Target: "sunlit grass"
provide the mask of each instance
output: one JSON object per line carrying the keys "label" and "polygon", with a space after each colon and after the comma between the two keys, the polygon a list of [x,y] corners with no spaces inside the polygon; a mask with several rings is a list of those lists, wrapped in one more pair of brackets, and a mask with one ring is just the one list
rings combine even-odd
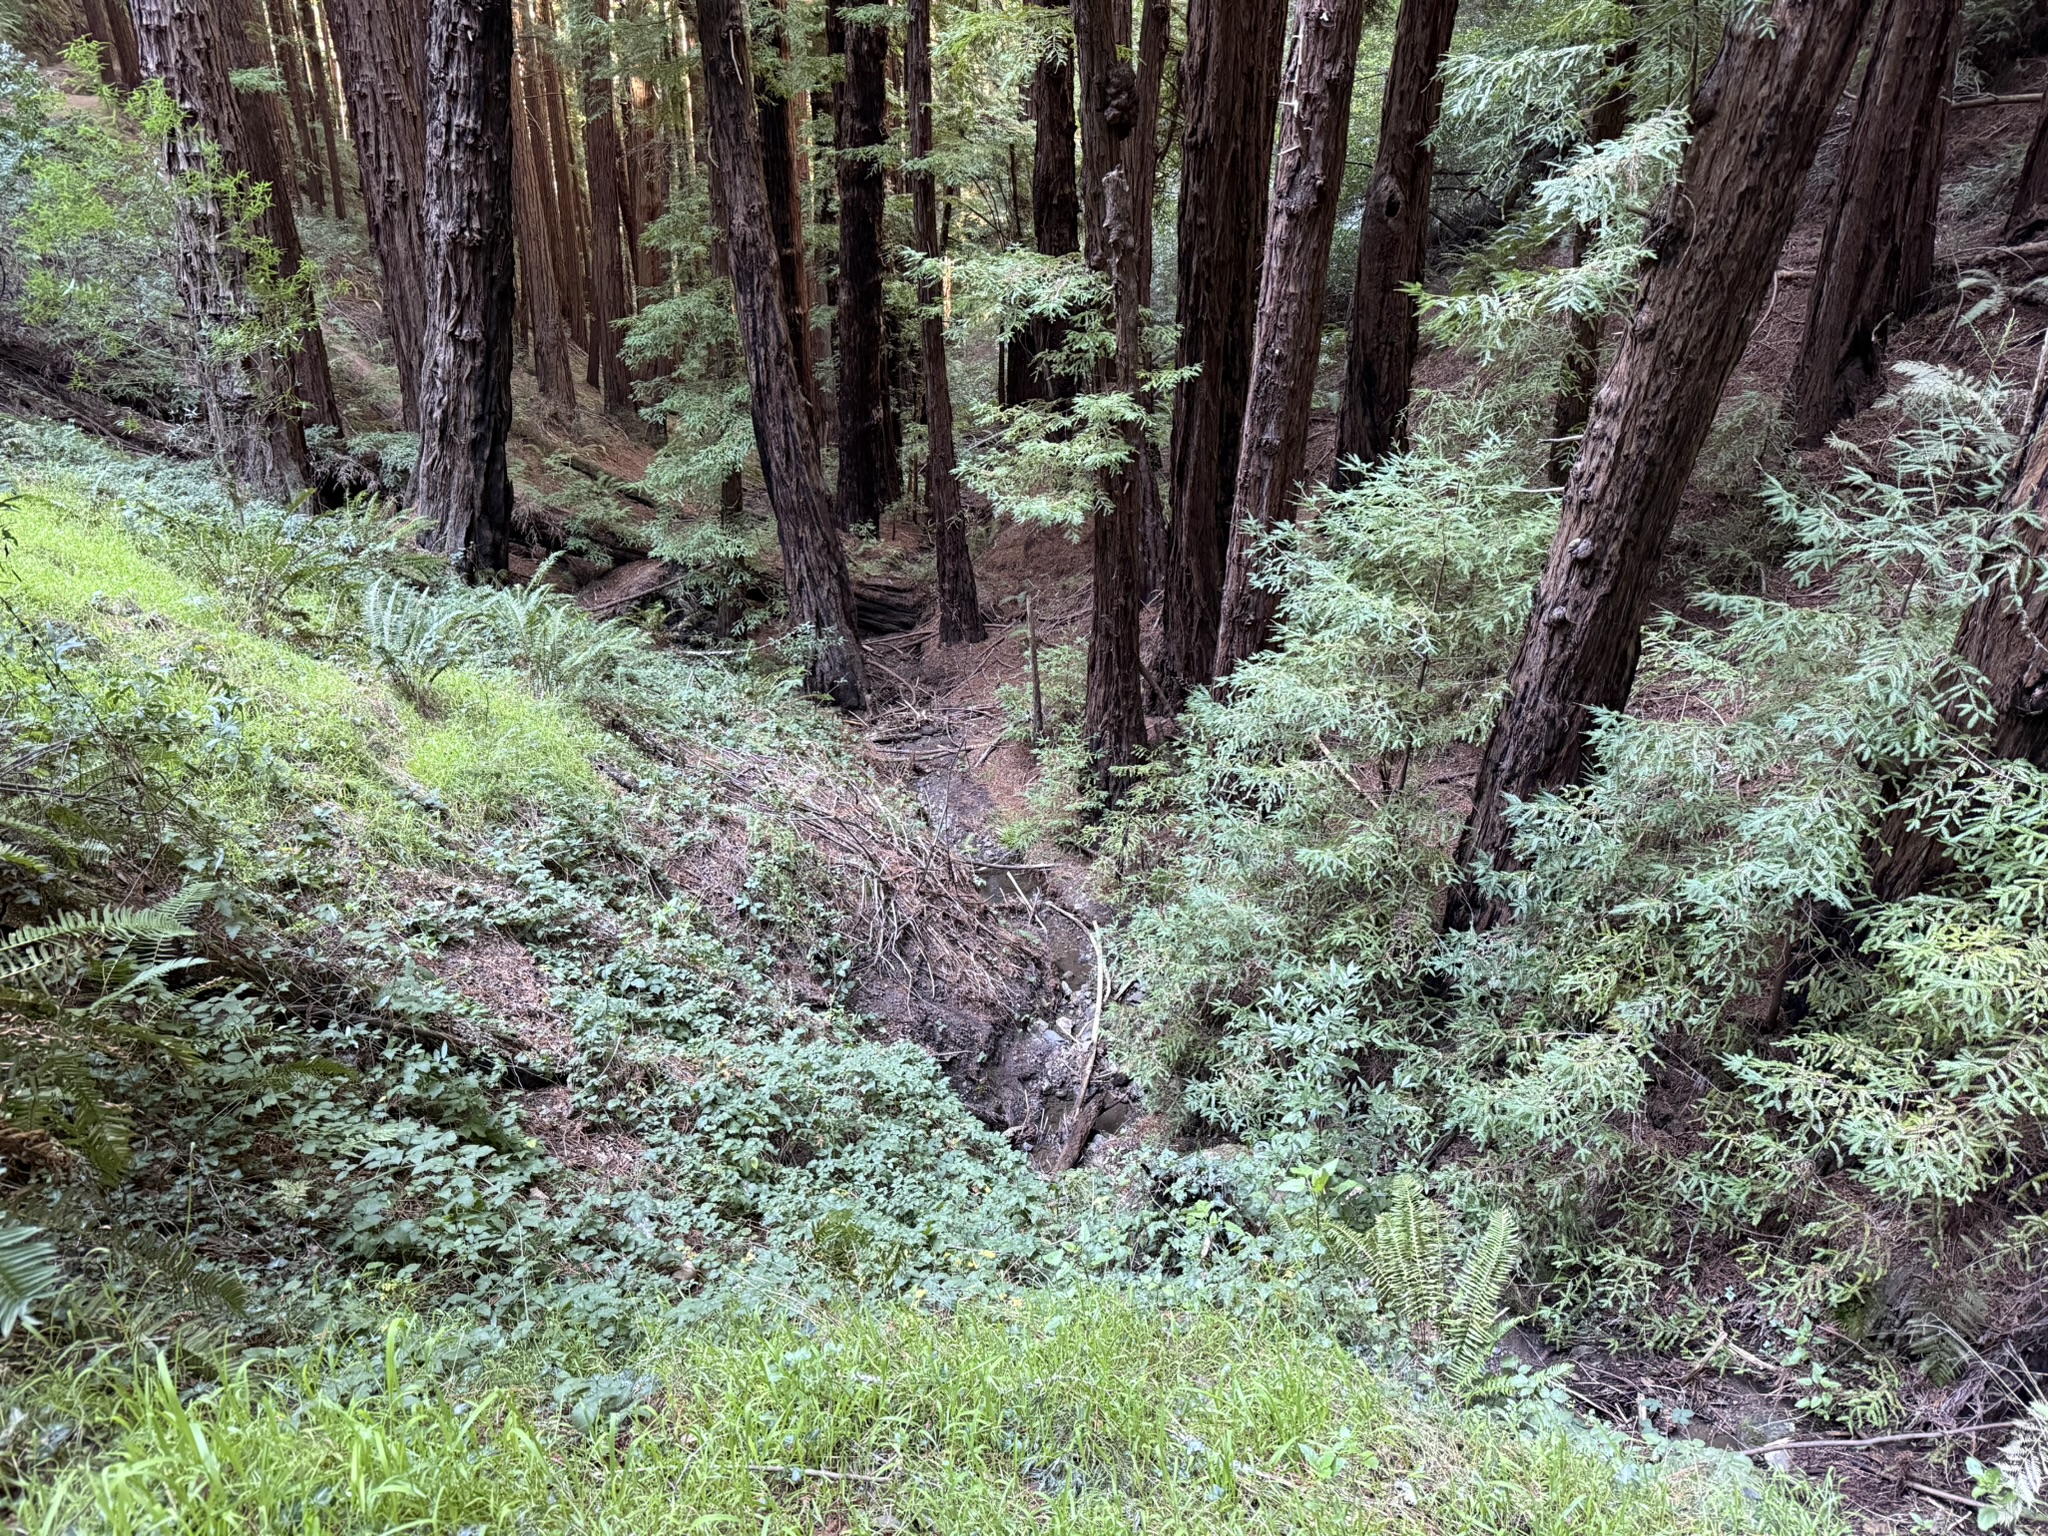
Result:
{"label": "sunlit grass", "polygon": [[1104,1291],[983,1303],[946,1316],[897,1306],[767,1324],[739,1320],[667,1334],[609,1373],[573,1338],[542,1339],[462,1372],[420,1368],[434,1352],[396,1334],[383,1353],[343,1349],[282,1377],[229,1371],[214,1390],[182,1395],[168,1372],[148,1372],[119,1389],[121,1433],[104,1462],[28,1499],[22,1529],[192,1533],[429,1531],[629,1533],[672,1532],[1566,1532],[1605,1536],[1733,1530],[1820,1534],[1841,1529],[1831,1510],[1781,1484],[1701,1463],[1658,1469],[1556,1431],[1520,1433],[1502,1418],[1421,1409],[1335,1344],[1207,1311],[1160,1312]]}

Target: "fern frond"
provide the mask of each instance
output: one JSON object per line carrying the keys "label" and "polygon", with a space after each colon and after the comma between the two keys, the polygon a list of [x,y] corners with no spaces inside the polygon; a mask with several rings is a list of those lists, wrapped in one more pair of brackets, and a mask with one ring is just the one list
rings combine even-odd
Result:
{"label": "fern frond", "polygon": [[1501,1302],[1518,1253],[1518,1228],[1509,1210],[1496,1210],[1484,1236],[1465,1267],[1440,1332],[1445,1355],[1444,1378],[1456,1391],[1468,1391],[1489,1362],[1506,1327],[1501,1318]]}
{"label": "fern frond", "polygon": [[35,1326],[30,1308],[57,1288],[61,1280],[55,1248],[37,1238],[38,1228],[0,1223],[0,1340],[9,1337],[17,1324]]}

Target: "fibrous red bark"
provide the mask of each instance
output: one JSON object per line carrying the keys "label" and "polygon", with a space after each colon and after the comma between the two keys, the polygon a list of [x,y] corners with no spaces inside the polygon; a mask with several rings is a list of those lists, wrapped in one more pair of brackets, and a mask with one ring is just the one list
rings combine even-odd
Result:
{"label": "fibrous red bark", "polygon": [[[1044,50],[1034,68],[1030,92],[1034,129],[1031,193],[1033,247],[1040,255],[1061,256],[1079,251],[1080,202],[1075,159],[1075,75],[1073,54],[1064,39]],[[1064,327],[1049,319],[1033,319],[1006,341],[1004,399],[1008,403],[1071,397],[1075,381],[1048,371],[1042,359],[1064,340]],[[1044,9],[1065,9],[1064,0],[1032,0]]]}
{"label": "fibrous red bark", "polygon": [[886,64],[890,40],[886,24],[843,24],[834,5],[827,34],[840,44],[845,63],[835,102],[838,268],[836,306],[837,351],[835,378],[839,452],[835,510],[841,528],[878,528],[891,496],[885,332],[883,223],[887,192],[882,154],[888,142]]}
{"label": "fibrous red bark", "polygon": [[1407,288],[1421,280],[1428,246],[1434,156],[1428,141],[1436,126],[1442,97],[1441,71],[1456,17],[1457,0],[1402,0],[1396,21],[1394,51],[1384,94],[1375,169],[1366,194],[1353,287],[1344,388],[1338,423],[1336,484],[1353,482],[1352,460],[1368,464],[1402,447],[1418,338],[1417,307]]}
{"label": "fibrous red bark", "polygon": [[792,620],[809,647],[805,676],[807,688],[847,708],[859,708],[866,694],[865,660],[855,630],[854,600],[841,541],[831,515],[814,420],[799,374],[779,273],[780,262],[763,167],[746,19],[742,0],[699,0],[698,20],[716,184],[749,381],[750,406],[762,469],[776,523]]}
{"label": "fibrous red bark", "polygon": [[1363,10],[1362,0],[1302,0],[1281,97],[1283,109],[1262,264],[1251,377],[1240,437],[1232,526],[1226,554],[1224,592],[1212,676],[1220,680],[1269,642],[1278,595],[1259,584],[1258,539],[1292,513],[1303,468],[1327,281],[1326,276],[1347,144],[1351,90]]}
{"label": "fibrous red bark", "polygon": [[420,426],[419,392],[425,318],[424,235],[420,202],[425,172],[425,124],[422,91],[427,14],[424,0],[327,0],[359,164],[368,225],[383,281],[381,306],[400,387],[403,425],[416,432]]}
{"label": "fibrous red bark", "polygon": [[201,0],[139,0],[134,17],[142,72],[161,81],[183,118],[165,140],[165,168],[177,192],[178,289],[197,340],[196,372],[211,439],[228,472],[260,494],[286,500],[305,484],[305,443],[292,395],[290,361],[263,333],[268,327],[252,282],[250,234],[228,203],[220,171],[238,167],[244,140],[242,107],[230,80],[236,53],[220,7]]}
{"label": "fibrous red bark", "polygon": [[1187,48],[1181,59],[1180,96],[1185,115],[1178,225],[1177,368],[1201,370],[1175,388],[1171,438],[1172,492],[1163,611],[1162,683],[1176,699],[1211,680],[1243,418],[1250,377],[1287,6],[1284,0],[1252,0],[1243,12],[1221,0],[1190,0]]}
{"label": "fibrous red bark", "polygon": [[[1504,861],[1509,851],[1508,803],[1578,779],[1593,712],[1626,706],[1640,653],[1642,623],[1669,529],[1727,381],[1748,341],[1811,162],[1856,50],[1870,0],[1780,0],[1766,16],[1746,11],[1730,16],[1721,52],[1692,104],[1693,135],[1674,187],[1645,236],[1653,255],[1619,353],[1594,403],[1581,452],[1564,492],[1560,526],[1534,595],[1527,629],[1508,681],[1508,697],[1483,757],[1459,862]],[[1453,893],[1449,919],[1483,925],[1499,915],[1469,887]]]}
{"label": "fibrous red bark", "polygon": [[589,191],[590,225],[588,274],[592,301],[589,358],[606,409],[623,410],[631,405],[631,382],[622,357],[622,324],[631,314],[623,224],[625,190],[622,147],[617,124],[610,40],[608,0],[590,0],[593,22],[583,29],[582,45],[585,172]]}
{"label": "fibrous red bark", "polygon": [[430,522],[432,543],[466,574],[503,569],[509,540],[512,496],[505,448],[511,417],[515,230],[513,208],[512,105],[513,30],[510,0],[431,0],[426,52],[426,167],[422,203],[426,288],[426,347],[421,374],[421,448],[415,488],[418,511]]}
{"label": "fibrous red bark", "polygon": [[1868,402],[1881,388],[1883,333],[1889,325],[1916,312],[1931,288],[1936,211],[1950,87],[1960,33],[1960,0],[1884,0],[1839,172],[1787,397],[1796,442],[1816,445],[1835,424]]}
{"label": "fibrous red bark", "polygon": [[[925,274],[919,282],[927,430],[927,502],[935,544],[940,644],[978,643],[985,638],[956,469],[952,412],[939,281]],[[936,192],[932,170],[916,165],[929,159],[933,145],[931,113],[930,0],[910,0],[905,49],[905,73],[911,168],[906,172],[912,191],[916,237],[925,256],[936,260],[941,254]]]}

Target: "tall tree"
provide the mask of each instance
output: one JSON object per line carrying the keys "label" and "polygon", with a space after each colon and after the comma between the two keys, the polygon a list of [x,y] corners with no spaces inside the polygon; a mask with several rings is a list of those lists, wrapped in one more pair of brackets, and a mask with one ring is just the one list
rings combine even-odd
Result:
{"label": "tall tree", "polygon": [[1178,225],[1177,368],[1200,370],[1175,388],[1171,435],[1172,497],[1163,610],[1162,681],[1176,699],[1211,680],[1243,417],[1252,368],[1252,352],[1287,7],[1286,0],[1252,0],[1243,13],[1221,0],[1189,0],[1187,48],[1181,59],[1180,96],[1185,115]]}
{"label": "tall tree", "polygon": [[298,142],[297,165],[301,193],[317,211],[324,213],[326,205],[325,182],[310,80],[307,73],[305,48],[287,0],[266,0],[267,15],[277,70],[283,81]]}
{"label": "tall tree", "polygon": [[1226,555],[1224,589],[1212,676],[1221,679],[1269,642],[1277,597],[1258,583],[1258,539],[1291,515],[1303,471],[1337,200],[1345,163],[1354,67],[1362,21],[1363,0],[1301,0],[1282,94],[1281,126],[1262,262],[1251,376],[1240,435],[1232,524]]}
{"label": "tall tree", "polygon": [[1457,0],[1402,0],[1396,22],[1394,48],[1383,99],[1375,169],[1366,194],[1353,287],[1344,384],[1337,433],[1337,485],[1351,483],[1353,459],[1369,464],[1402,446],[1418,339],[1417,307],[1407,288],[1421,280],[1428,247],[1434,157],[1430,145],[1441,106],[1443,64],[1456,17]]}
{"label": "tall tree", "polygon": [[[936,545],[940,645],[979,642],[985,638],[956,469],[953,423],[939,282],[927,273],[919,278],[927,431],[927,504]],[[942,255],[934,175],[928,163],[933,150],[930,0],[910,0],[905,47],[906,108],[909,121],[909,163],[905,168],[912,192],[916,238],[923,255],[934,261]]]}
{"label": "tall tree", "polygon": [[1787,395],[1796,441],[1816,445],[1837,422],[1869,401],[1881,384],[1882,335],[1888,324],[1912,315],[1923,303],[1932,286],[1935,221],[1950,88],[1960,36],[1961,0],[1884,0],[1858,98],[1813,281],[1801,343]]}
{"label": "tall tree", "polygon": [[[1577,780],[1593,711],[1626,706],[1641,648],[1641,627],[1669,529],[1727,381],[1746,346],[1817,146],[1853,59],[1871,0],[1779,0],[1768,13],[1731,13],[1721,51],[1690,107],[1693,132],[1675,187],[1660,208],[1645,239],[1653,255],[1620,350],[1594,403],[1579,457],[1564,491],[1560,525],[1535,591],[1525,636],[1509,676],[1507,700],[1487,744],[1459,857],[1463,866],[1509,853],[1507,802]],[[1453,893],[1450,920],[1484,925],[1499,916],[1470,887]]]}
{"label": "tall tree", "polygon": [[197,374],[208,427],[216,451],[234,477],[274,500],[288,498],[305,484],[305,443],[291,393],[290,360],[264,334],[277,328],[252,283],[256,233],[231,205],[222,173],[236,168],[243,143],[241,103],[231,81],[235,45],[225,28],[233,19],[207,0],[138,0],[135,17],[141,72],[162,82],[181,119],[165,138],[165,167],[176,191],[179,293],[197,337]]}
{"label": "tall tree", "polygon": [[2006,225],[2006,238],[2016,240],[2037,234],[2042,227],[2044,212],[2043,204],[2048,202],[2048,94],[2044,94],[2041,110],[2036,122]]}
{"label": "tall tree", "polygon": [[[1049,39],[1034,68],[1029,95],[1034,124],[1031,205],[1034,250],[1045,256],[1071,255],[1080,249],[1080,205],[1075,156],[1075,63],[1066,38]],[[1005,399],[1008,403],[1067,397],[1074,393],[1074,380],[1049,374],[1042,360],[1064,340],[1063,327],[1049,319],[1034,319],[1008,341],[1005,351]],[[1048,12],[1065,9],[1064,0],[1032,0]]]}
{"label": "tall tree", "polygon": [[839,457],[835,508],[840,527],[876,527],[891,498],[888,380],[885,355],[884,216],[887,193],[883,152],[888,140],[886,63],[890,36],[884,22],[848,23],[835,2],[827,7],[828,49],[836,45],[845,63],[835,96],[835,119],[838,252],[836,394]]}
{"label": "tall tree", "polygon": [[769,0],[768,31],[778,62],[777,72],[754,78],[761,154],[773,233],[776,241],[782,300],[805,401],[816,413],[818,402],[816,371],[812,350],[799,143],[804,118],[797,99],[779,73],[792,57],[785,0]]}
{"label": "tall tree", "polygon": [[322,128],[335,216],[340,219],[347,216],[347,198],[341,170],[341,140],[339,116],[333,104],[326,50],[322,46],[322,20],[312,0],[298,0],[298,10],[316,111]]}
{"label": "tall tree", "polygon": [[533,62],[535,39],[522,32],[517,37],[519,64],[515,72],[512,133],[514,213],[517,239],[518,281],[528,303],[535,374],[545,409],[558,429],[574,421],[574,385],[556,267],[558,253],[549,228],[548,191],[542,169],[547,165],[547,139],[531,108],[538,95]]}
{"label": "tall tree", "polygon": [[[1567,481],[1587,419],[1597,380],[1600,348],[1606,320],[1604,309],[1573,316],[1554,401],[1552,429],[1546,460],[1550,483],[1561,487]],[[1618,138],[1628,127],[1631,104],[1630,74],[1640,45],[1633,32],[1615,43],[1607,56],[1608,82],[1588,121],[1586,143],[1597,146]],[[1563,239],[1565,265],[1576,266],[1583,260],[1594,233],[1576,222]],[[1633,26],[1633,4],[1625,9]]]}
{"label": "tall tree", "polygon": [[540,47],[537,55],[554,183],[555,228],[562,278],[562,302],[572,345],[587,348],[589,337],[588,275],[585,261],[588,233],[588,208],[577,181],[566,86],[553,43],[555,24],[549,0],[533,0],[538,31],[549,35],[550,45]]}
{"label": "tall tree", "polygon": [[584,117],[584,154],[590,206],[589,280],[592,303],[589,360],[606,409],[623,410],[631,403],[630,379],[622,357],[623,323],[631,314],[623,230],[625,188],[622,147],[617,125],[608,0],[589,0],[589,12],[578,28],[582,62],[581,94]]}
{"label": "tall tree", "polygon": [[512,99],[513,26],[510,0],[431,0],[426,52],[426,168],[422,204],[425,251],[427,345],[421,373],[421,448],[415,488],[418,511],[432,523],[432,542],[468,574],[504,569],[513,501],[505,448],[511,415],[514,282]]}
{"label": "tall tree", "polygon": [[106,47],[106,64],[110,83],[125,91],[140,87],[142,76],[136,29],[126,0],[86,0],[86,14],[91,35]]}
{"label": "tall tree", "polygon": [[[1949,724],[1974,735],[1987,758],[2024,761],[2048,771],[2048,348],[2044,348],[2037,370],[2021,456],[2003,502],[2017,545],[1987,564],[1985,589],[1964,615],[1955,645],[1956,659],[1982,678],[1992,713],[1988,726],[1966,720],[1959,704],[1948,709]],[[1878,839],[1880,853],[1871,873],[1874,895],[1893,902],[1915,894],[1952,867],[1945,849],[1931,832],[1914,826],[1911,810],[1902,807],[1889,817]]]}
{"label": "tall tree", "polygon": [[425,342],[425,287],[422,191],[425,174],[425,121],[422,91],[427,14],[425,0],[327,0],[360,169],[368,225],[383,281],[382,310],[400,386],[403,423],[408,430],[420,430],[420,375]]}
{"label": "tall tree", "polygon": [[[1089,267],[1105,276],[1114,302],[1116,347],[1100,385],[1139,398],[1144,310],[1143,184],[1154,174],[1148,151],[1159,101],[1147,97],[1144,80],[1120,54],[1128,43],[1129,9],[1114,0],[1072,0],[1076,71],[1080,88],[1085,248]],[[1140,473],[1145,444],[1142,425],[1134,419],[1123,426],[1125,452],[1120,463],[1103,469],[1092,538],[1092,616],[1086,680],[1085,732],[1106,792],[1114,794],[1123,782],[1115,771],[1132,762],[1146,741],[1138,621],[1143,597]],[[1145,6],[1146,33],[1165,23],[1165,6]],[[1138,52],[1142,59],[1163,46],[1163,39],[1141,34]]]}
{"label": "tall tree", "polygon": [[746,364],[756,444],[777,529],[791,614],[796,629],[810,644],[805,686],[847,708],[860,708],[866,692],[865,660],[856,632],[852,588],[823,476],[816,426],[805,395],[781,287],[780,264],[760,146],[747,22],[742,0],[698,0],[698,22],[715,181]]}
{"label": "tall tree", "polygon": [[[333,388],[328,354],[314,295],[306,279],[304,253],[295,213],[285,150],[286,130],[276,97],[267,91],[239,92],[240,120],[239,140],[227,164],[270,190],[259,226],[275,251],[275,268],[281,298],[288,306],[296,331],[288,350],[295,389],[304,422],[339,429],[344,425]],[[236,72],[260,68],[270,52],[244,0],[218,0],[222,26],[228,35],[230,67]]]}

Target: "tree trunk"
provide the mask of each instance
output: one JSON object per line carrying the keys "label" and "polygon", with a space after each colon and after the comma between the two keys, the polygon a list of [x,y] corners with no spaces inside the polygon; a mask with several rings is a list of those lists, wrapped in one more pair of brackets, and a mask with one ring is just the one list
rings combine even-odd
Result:
{"label": "tree trunk", "polygon": [[285,0],[267,0],[266,9],[276,65],[285,86],[292,122],[297,135],[297,185],[299,194],[323,215],[326,207],[325,182],[303,39],[298,35],[295,17]]}
{"label": "tree trunk", "polygon": [[[808,282],[806,272],[803,196],[798,164],[800,125],[795,102],[776,82],[758,77],[754,81],[764,176],[777,252],[780,289],[804,398],[814,414],[814,422],[821,421],[815,363],[811,348]],[[791,57],[782,0],[768,0],[776,15],[771,32],[782,59]]]}
{"label": "tree trunk", "polygon": [[838,198],[837,364],[836,379],[839,460],[835,512],[841,528],[879,528],[883,512],[891,499],[885,353],[884,254],[885,170],[881,154],[888,141],[886,72],[889,36],[886,24],[844,24],[836,4],[830,10],[829,34],[837,34],[846,64],[836,95],[836,179]]}
{"label": "tree trunk", "polygon": [[[1551,485],[1561,487],[1567,482],[1587,420],[1598,377],[1599,354],[1606,321],[1605,313],[1574,314],[1554,402],[1552,430],[1547,455],[1547,471]],[[1600,145],[1620,137],[1628,125],[1632,97],[1627,77],[1639,49],[1633,34],[1614,45],[1607,61],[1613,82],[1588,122],[1587,144]],[[1584,226],[1576,225],[1565,235],[1564,263],[1573,267],[1582,262],[1593,236]]]}
{"label": "tree trunk", "polygon": [[[589,344],[588,281],[584,259],[587,246],[587,205],[577,181],[566,87],[552,47],[541,47],[538,53],[557,214],[555,229],[563,281],[562,303],[572,345],[587,349]],[[548,0],[537,0],[536,11],[539,25],[553,35],[554,22]]]}
{"label": "tree trunk", "polygon": [[2042,205],[2048,202],[2048,94],[2044,99],[2024,162],[2014,201],[2007,220],[2005,234],[2008,241],[2037,238],[2048,216]]}
{"label": "tree trunk", "polygon": [[298,0],[298,11],[316,111],[322,127],[335,217],[346,218],[347,202],[341,167],[339,120],[334,107],[325,52],[321,46],[320,22],[311,0]]}
{"label": "tree trunk", "polygon": [[[2019,546],[1988,569],[1989,586],[1965,614],[1954,649],[1960,661],[1982,676],[1993,715],[1989,730],[1975,729],[1989,758],[2024,761],[2048,771],[2048,348],[2044,348],[2036,375],[2023,452],[2004,500]],[[1873,893],[1883,902],[1911,897],[1953,867],[1945,848],[1930,832],[1913,828],[1910,809],[1894,810],[1878,836],[1879,855],[1872,870]],[[1969,730],[1960,708],[1947,711],[1950,725]]]}
{"label": "tree trunk", "polygon": [[[1043,256],[1065,256],[1081,249],[1078,230],[1080,207],[1075,160],[1075,62],[1064,45],[1045,49],[1035,67],[1031,87],[1034,134],[1031,199],[1034,250]],[[1004,363],[1007,373],[1003,397],[1008,403],[1069,398],[1075,393],[1076,380],[1048,373],[1042,359],[1063,342],[1065,328],[1053,320],[1033,319],[1007,341]],[[1062,7],[1062,0],[1032,0],[1047,9]]]}
{"label": "tree trunk", "polygon": [[[228,167],[271,189],[260,232],[271,241],[276,253],[276,278],[287,294],[300,279],[305,258],[295,216],[284,150],[286,130],[276,97],[266,92],[239,93],[240,143],[224,158]],[[313,292],[309,289],[296,296],[294,320],[298,330],[288,351],[303,423],[340,429],[344,426],[334,393],[326,345]],[[218,0],[222,27],[228,35],[230,69],[258,68],[269,55],[242,0]]]}
{"label": "tree trunk", "polygon": [[[530,66],[516,71],[513,93],[514,214],[518,249],[518,280],[525,299],[532,336],[533,360],[539,391],[552,424],[560,431],[574,421],[575,393],[549,226],[542,168],[546,161],[546,141],[531,109],[535,84]],[[531,58],[531,38],[522,38],[527,56]]]}
{"label": "tree trunk", "polygon": [[[926,275],[919,283],[928,441],[927,502],[936,553],[940,644],[978,643],[985,639],[956,470],[954,435],[939,281]],[[927,161],[934,147],[931,114],[930,0],[911,0],[905,46],[905,69],[910,161]],[[913,198],[915,234],[923,254],[936,260],[941,252],[934,178],[930,169],[906,168]]]}
{"label": "tree trunk", "polygon": [[220,167],[211,162],[214,151],[229,172],[240,166],[244,138],[241,105],[231,83],[235,41],[226,29],[235,21],[206,0],[139,0],[135,16],[141,70],[159,80],[184,117],[165,140],[165,168],[177,192],[178,288],[196,335],[198,383],[212,440],[229,473],[265,497],[286,501],[305,484],[305,440],[291,398],[290,362],[260,334],[269,327],[253,287],[248,231],[226,204]]}
{"label": "tree trunk", "polygon": [[431,0],[425,76],[427,111],[424,198],[427,348],[422,367],[423,423],[415,499],[421,515],[431,521],[433,542],[465,574],[504,569],[513,501],[505,449],[511,410],[514,287],[512,96],[513,31],[510,0]]}
{"label": "tree trunk", "polygon": [[[1691,106],[1694,131],[1675,186],[1645,236],[1653,256],[1619,353],[1593,405],[1582,449],[1563,496],[1561,519],[1509,680],[1507,701],[1486,746],[1459,863],[1506,859],[1511,839],[1506,803],[1575,781],[1581,774],[1586,733],[1594,711],[1626,706],[1640,651],[1642,622],[1671,523],[1728,378],[1742,355],[1800,198],[1807,171],[1855,54],[1870,0],[1779,0],[1768,16],[1732,15],[1719,56]],[[1450,920],[1484,925],[1499,916],[1470,888],[1453,893]]]}
{"label": "tree trunk", "polygon": [[775,515],[792,621],[811,646],[805,677],[807,688],[849,709],[861,707],[865,693],[865,662],[855,628],[854,600],[841,541],[831,515],[815,426],[800,374],[780,277],[780,258],[763,165],[745,13],[741,0],[699,0],[698,21],[713,154],[724,213],[725,233],[748,372],[751,411],[767,492]]}
{"label": "tree trunk", "polygon": [[662,215],[669,196],[668,140],[660,125],[659,103],[651,81],[636,75],[629,82],[629,121],[632,132],[632,188],[636,231],[636,283],[649,289],[667,282],[667,262],[661,251],[645,238],[647,229]]}
{"label": "tree trunk", "polygon": [[87,25],[93,38],[105,48],[104,65],[107,82],[123,90],[139,89],[142,79],[135,25],[124,0],[86,0]]}
{"label": "tree trunk", "polygon": [[[1145,150],[1155,141],[1146,120],[1157,117],[1157,97],[1147,101],[1141,78],[1119,54],[1128,41],[1129,11],[1114,0],[1072,0],[1076,71],[1080,89],[1086,255],[1090,268],[1104,275],[1114,297],[1116,347],[1113,365],[1097,384],[1137,396],[1142,359],[1144,184],[1153,173]],[[1101,489],[1093,529],[1091,634],[1087,664],[1085,730],[1105,794],[1114,797],[1123,785],[1118,770],[1133,762],[1146,741],[1138,635],[1143,589],[1141,476],[1145,442],[1142,428],[1136,422],[1125,426],[1123,462],[1100,471]],[[1148,34],[1164,19],[1166,7],[1147,4],[1144,18]],[[1147,35],[1140,40],[1141,59],[1164,44]]]}
{"label": "tree trunk", "polygon": [[631,407],[630,381],[622,359],[622,324],[631,313],[626,283],[626,255],[623,241],[624,197],[622,148],[616,121],[607,0],[591,0],[593,21],[582,36],[584,145],[590,209],[589,278],[592,301],[590,355],[606,410],[623,410]]}
{"label": "tree trunk", "polygon": [[424,240],[421,200],[425,169],[425,131],[422,89],[427,12],[423,0],[328,0],[361,175],[369,230],[383,279],[382,308],[401,389],[403,426],[412,432],[420,430],[420,375],[424,349],[425,303]]}
{"label": "tree trunk", "polygon": [[1458,0],[1402,0],[1396,23],[1394,49],[1384,94],[1375,169],[1367,188],[1352,295],[1343,396],[1338,423],[1336,485],[1354,484],[1353,459],[1369,464],[1405,446],[1407,409],[1418,342],[1417,306],[1405,287],[1421,281],[1428,245],[1434,156],[1428,141],[1436,126],[1442,97],[1442,67],[1454,25]]}
{"label": "tree trunk", "polygon": [[1960,32],[1960,0],[1885,0],[1858,99],[1809,298],[1804,331],[1787,395],[1796,442],[1817,445],[1835,424],[1869,402],[1882,388],[1882,334],[1890,323],[1913,314],[1931,287],[1935,219],[1950,86]]}
{"label": "tree trunk", "polygon": [[1178,223],[1178,367],[1201,370],[1176,388],[1171,441],[1172,487],[1163,622],[1162,680],[1175,702],[1212,678],[1242,423],[1252,369],[1252,348],[1287,9],[1286,0],[1255,0],[1243,14],[1219,0],[1190,0],[1187,49],[1181,60],[1180,93],[1186,117]]}
{"label": "tree trunk", "polygon": [[1219,681],[1269,642],[1278,595],[1258,586],[1257,539],[1284,520],[1291,520],[1304,462],[1337,202],[1345,162],[1354,66],[1362,20],[1363,0],[1302,0],[1293,47],[1281,93],[1283,105],[1269,221],[1264,242],[1251,372],[1241,430],[1220,620],[1211,676]]}

